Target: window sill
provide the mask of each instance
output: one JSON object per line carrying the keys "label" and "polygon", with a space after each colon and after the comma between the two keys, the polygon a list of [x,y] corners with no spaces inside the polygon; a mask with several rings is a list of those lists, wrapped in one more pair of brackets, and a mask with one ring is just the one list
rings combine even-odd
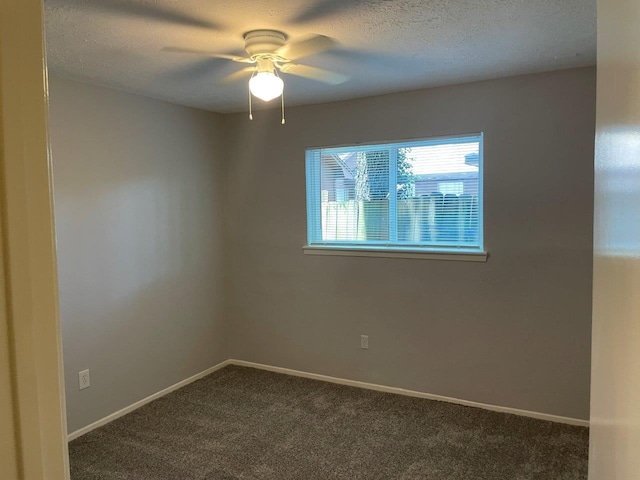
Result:
{"label": "window sill", "polygon": [[454,251],[450,250],[446,251],[419,249],[385,248],[365,247],[361,248],[334,246],[336,245],[315,245],[311,246],[308,245],[303,247],[304,255],[343,256],[374,257],[385,258],[398,258],[449,261],[486,262],[489,256],[487,252],[466,250]]}

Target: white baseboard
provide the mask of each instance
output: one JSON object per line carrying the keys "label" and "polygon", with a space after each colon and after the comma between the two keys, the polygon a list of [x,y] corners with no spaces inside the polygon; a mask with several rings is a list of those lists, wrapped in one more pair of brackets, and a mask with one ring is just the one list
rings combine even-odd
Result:
{"label": "white baseboard", "polygon": [[164,389],[114,413],[107,416],[87,426],[68,434],[68,441],[71,441],[91,431],[109,423],[155,400],[198,380],[213,373],[218,370],[223,368],[231,363],[229,359],[218,364],[201,372]]}
{"label": "white baseboard", "polygon": [[542,413],[501,406],[487,404],[431,394],[399,388],[339,378],[318,374],[250,362],[241,360],[231,359],[229,364],[254,368],[294,376],[313,379],[348,386],[401,395],[450,403],[504,413],[527,417],[559,423],[585,427],[589,427],[589,421],[585,420]]}
{"label": "white baseboard", "polygon": [[498,412],[510,414],[577,426],[588,427],[590,421],[542,413],[464,400],[421,392],[340,378],[251,362],[233,359],[228,359],[206,370],[162,390],[74,432],[68,435],[69,442],[93,430],[109,423],[151,402],[229,365],[243,366],[278,373],[348,386],[418,398],[440,401]]}

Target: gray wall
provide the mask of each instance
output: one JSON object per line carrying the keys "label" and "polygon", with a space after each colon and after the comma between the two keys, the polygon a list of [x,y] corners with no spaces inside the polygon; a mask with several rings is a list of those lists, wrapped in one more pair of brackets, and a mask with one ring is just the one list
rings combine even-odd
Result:
{"label": "gray wall", "polygon": [[[224,117],[228,146],[226,224],[230,312],[230,355],[235,358],[492,404],[583,419],[589,418],[594,125],[595,121],[595,69],[587,68],[289,109],[286,126],[279,125],[279,110],[257,111],[251,123],[244,114]],[[399,259],[304,256],[301,248],[306,240],[304,149],[309,146],[324,146],[481,132],[485,132],[485,245],[491,257],[486,264]],[[370,335],[370,351],[359,349],[359,334]]]}
{"label": "gray wall", "polygon": [[[278,110],[258,111],[251,123],[244,114],[221,116],[53,77],[50,82],[52,143],[64,353],[69,427],[71,432],[230,357],[481,402],[585,419],[589,412],[590,330],[595,69],[580,69],[289,109],[286,126],[280,126]],[[309,147],[480,132],[485,132],[485,245],[491,256],[486,264],[400,259],[304,256],[301,248],[306,240],[304,149]],[[78,392],[77,371],[91,369],[92,387]],[[370,335],[370,351],[359,349],[359,334]]]}
{"label": "gray wall", "polygon": [[[61,312],[69,431],[71,432],[226,359],[222,306],[222,231],[221,116],[52,77],[50,81],[50,107]],[[90,368],[92,387],[78,391],[78,371]]]}

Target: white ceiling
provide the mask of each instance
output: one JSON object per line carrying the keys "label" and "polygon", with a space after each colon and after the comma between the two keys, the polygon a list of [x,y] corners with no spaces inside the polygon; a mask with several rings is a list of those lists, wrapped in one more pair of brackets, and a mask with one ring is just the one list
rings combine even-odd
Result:
{"label": "white ceiling", "polygon": [[225,85],[217,83],[223,77],[246,66],[225,60],[166,52],[161,48],[170,46],[209,50],[222,53],[244,54],[242,34],[248,30],[267,28],[284,31],[292,40],[310,33],[329,36],[341,43],[339,49],[305,58],[299,62],[351,75],[349,82],[336,86],[284,75],[287,105],[324,102],[427,87],[596,64],[596,0],[225,0],[45,0],[48,60],[51,71],[64,76],[186,105],[222,112],[247,110],[247,84],[244,80]]}

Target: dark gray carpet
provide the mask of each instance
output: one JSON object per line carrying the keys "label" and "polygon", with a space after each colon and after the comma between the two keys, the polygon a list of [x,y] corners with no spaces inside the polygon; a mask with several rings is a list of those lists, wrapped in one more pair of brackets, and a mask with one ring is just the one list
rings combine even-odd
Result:
{"label": "dark gray carpet", "polygon": [[364,390],[246,368],[230,366],[69,443],[72,480],[104,479],[199,480],[261,479],[268,480],[392,479],[413,480],[574,480],[587,478],[588,429],[563,425],[450,404]]}

